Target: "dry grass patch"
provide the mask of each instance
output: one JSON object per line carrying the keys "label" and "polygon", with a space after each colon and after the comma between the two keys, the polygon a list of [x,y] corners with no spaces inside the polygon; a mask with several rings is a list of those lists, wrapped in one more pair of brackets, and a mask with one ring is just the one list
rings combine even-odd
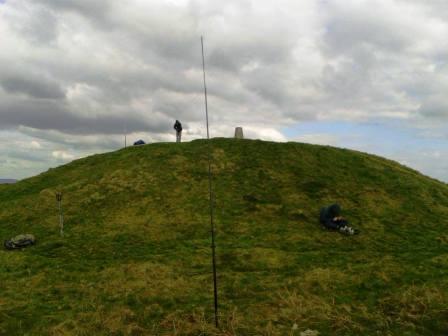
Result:
{"label": "dry grass patch", "polygon": [[404,290],[399,292],[393,296],[382,300],[381,306],[386,315],[391,316],[397,323],[404,325],[413,325],[418,323],[425,319],[433,319],[438,316],[442,316],[448,314],[448,309],[447,305],[448,301],[448,295],[446,290],[444,290],[430,286],[416,286],[412,285]]}
{"label": "dry grass patch", "polygon": [[344,330],[353,332],[354,331],[361,332],[363,329],[361,324],[353,319],[353,312],[355,309],[353,306],[345,304],[337,304],[331,299],[325,299],[321,296],[308,294],[299,294],[295,291],[285,290],[279,294],[278,300],[280,305],[278,315],[280,321],[285,325],[292,326],[294,323],[304,329],[310,328],[318,330],[322,323],[329,325],[332,330],[339,332]]}

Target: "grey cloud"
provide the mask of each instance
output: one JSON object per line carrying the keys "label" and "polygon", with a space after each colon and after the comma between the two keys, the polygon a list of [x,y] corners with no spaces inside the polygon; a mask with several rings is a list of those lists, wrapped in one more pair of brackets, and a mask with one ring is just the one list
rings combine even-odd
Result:
{"label": "grey cloud", "polygon": [[[161,111],[172,119],[188,120],[194,122],[200,121],[203,119],[203,115],[202,96],[198,95],[190,95],[186,94],[167,91],[159,91],[154,93],[154,105],[153,107],[155,111]],[[196,101],[198,104],[195,106],[191,104],[191,101]]]}
{"label": "grey cloud", "polygon": [[[86,97],[112,114],[139,100],[147,102],[146,113],[161,114],[167,118],[175,115],[190,116],[193,122],[200,118],[193,98],[201,94],[199,35],[201,31],[210,31],[206,38],[207,64],[209,72],[210,93],[216,95],[217,111],[236,103],[248,110],[267,110],[260,118],[279,114],[278,125],[286,120],[297,121],[310,118],[324,112],[330,114],[333,109],[356,108],[372,111],[376,109],[393,110],[403,102],[397,93],[406,89],[402,78],[391,79],[387,71],[400,67],[398,56],[407,56],[415,43],[408,33],[406,20],[395,20],[387,15],[388,5],[373,8],[340,1],[320,5],[326,14],[321,17],[311,9],[312,20],[318,20],[323,33],[314,35],[314,40],[295,27],[294,15],[289,16],[271,9],[269,3],[233,2],[220,6],[199,1],[191,2],[184,6],[156,2],[124,5],[118,2],[104,1],[60,1],[56,3],[46,0],[36,7],[37,14],[45,6],[65,20],[65,25],[82,24],[73,32],[82,37],[82,44],[91,37],[104,43],[97,45],[73,45],[71,49],[80,51],[61,58],[63,50],[56,49],[51,58],[35,58],[32,65],[44,69],[69,89],[84,83],[96,89],[96,96]],[[93,132],[103,132],[107,129],[117,132],[113,115],[112,120],[101,125],[101,118],[90,127],[78,127],[75,121],[72,129]],[[297,47],[312,49],[316,56],[322,58],[319,62],[307,58],[306,53],[294,54]],[[73,114],[82,107],[70,100],[63,109]],[[302,72],[308,62],[315,67],[313,74],[304,76]],[[285,2],[291,13],[302,13],[297,5]],[[90,21],[90,26],[72,18],[72,14]],[[269,11],[286,16],[277,17],[262,14]],[[419,97],[409,92],[409,101]],[[390,7],[397,12],[395,1]],[[84,47],[86,58],[81,56]],[[302,47],[302,41],[309,41]]]}
{"label": "grey cloud", "polygon": [[341,13],[341,16],[337,15],[327,24],[325,39],[327,46],[325,50],[333,53],[344,54],[351,50],[356,49],[359,45],[379,47],[386,50],[397,50],[405,48],[411,42],[411,38],[405,30],[401,32],[394,29],[391,25],[385,26],[378,17],[373,17],[366,19],[364,15],[355,12],[353,13]]}
{"label": "grey cloud", "polygon": [[35,78],[19,77],[8,77],[4,78],[0,78],[0,84],[6,92],[15,93],[23,93],[35,98],[54,99],[60,99],[65,97],[65,94],[62,88],[56,83],[44,80],[43,78],[39,80]]}
{"label": "grey cloud", "polygon": [[419,8],[415,8],[404,2],[400,3],[394,0],[389,2],[379,1],[369,4],[362,5],[355,1],[343,1],[337,0],[328,3],[325,9],[327,13],[327,20],[325,26],[325,32],[323,42],[323,51],[333,54],[340,54],[345,55],[350,53],[360,47],[366,46],[373,47],[372,52],[377,53],[385,52],[388,53],[392,51],[395,53],[404,52],[416,44],[416,39],[424,37],[416,25],[418,19],[423,19],[416,16],[419,14]]}
{"label": "grey cloud", "polygon": [[45,5],[55,10],[69,11],[77,13],[85,17],[90,19],[94,22],[102,22],[107,21],[106,19],[108,12],[111,8],[113,2],[106,0],[97,0],[93,1],[89,0],[60,0],[56,1],[48,0],[41,0],[39,4]]}
{"label": "grey cloud", "polygon": [[244,65],[250,64],[252,62],[257,63],[264,67],[268,65],[284,64],[289,62],[293,46],[293,41],[275,39],[275,32],[271,32],[272,36],[267,36],[260,32],[260,34],[243,39],[234,41],[230,40],[224,41],[219,45],[214,48],[208,57],[208,64],[222,69],[238,73]]}
{"label": "grey cloud", "polygon": [[30,12],[30,19],[27,25],[20,28],[29,39],[38,46],[54,44],[58,36],[59,22],[57,18],[52,11],[48,9],[43,7],[39,7],[35,12]]}
{"label": "grey cloud", "polygon": [[29,42],[38,48],[44,46],[55,46],[54,43],[57,38],[59,22],[51,8],[47,8],[39,5],[31,6],[25,2],[19,1],[10,1],[2,7],[4,17],[9,23],[12,30],[18,33]]}
{"label": "grey cloud", "polygon": [[59,130],[71,134],[121,134],[125,126],[131,131],[161,132],[170,129],[167,119],[160,116],[152,115],[145,117],[137,115],[111,115],[105,114],[97,116],[82,116],[78,114],[71,113],[65,104],[60,104],[50,101],[41,101],[24,100],[7,103],[0,102],[0,117],[2,121],[1,127],[8,128],[20,125],[43,130]]}
{"label": "grey cloud", "polygon": [[0,103],[0,117],[2,121],[0,128],[10,128],[15,127],[18,125],[23,125],[37,128],[46,129],[59,128],[66,129],[69,124],[76,122],[76,118],[67,113],[67,111],[56,103],[52,101],[30,100],[24,100],[6,101],[4,98]]}
{"label": "grey cloud", "polygon": [[48,161],[49,157],[48,155],[42,155],[33,151],[18,151],[16,148],[15,150],[11,150],[8,152],[6,152],[6,155],[11,159],[17,159],[26,161],[37,162],[44,162]]}
{"label": "grey cloud", "polygon": [[[89,58],[78,59],[76,64],[70,57],[57,59],[34,59],[34,63],[70,87],[70,83],[85,83],[98,89],[99,94],[93,98],[109,110],[115,110],[114,105],[128,106],[131,100],[140,99],[153,95],[153,111],[148,105],[148,113],[163,113],[170,117],[191,111],[191,118],[198,119],[198,109],[185,99],[180,107],[178,102],[170,102],[156,95],[161,91],[172,91],[173,98],[178,93],[190,94],[190,98],[203,93],[200,72],[200,53],[199,34],[196,33],[198,20],[192,12],[180,8],[165,14],[167,18],[173,16],[183,20],[179,22],[157,18],[166,11],[175,7],[164,5],[156,5],[159,12],[147,13],[156,20],[148,20],[148,27],[137,25],[132,19],[119,17],[112,6],[106,6],[107,10],[99,21],[91,24],[105,29],[103,21],[115,22],[120,27],[125,28],[122,32],[115,29],[109,34],[105,32],[106,42],[123,41],[122,48],[113,50],[113,57],[129,57],[130,63],[134,59],[144,65],[137,67],[131,63],[119,69],[112,65],[92,64]],[[247,37],[241,41],[228,39],[223,48],[234,49],[234,59],[238,60],[238,68],[253,58],[263,62],[263,68],[271,62],[281,62],[289,52],[284,40],[267,39],[261,32],[254,35],[254,39]],[[76,111],[76,107],[67,102],[64,106],[50,106],[49,111],[57,108],[62,111],[51,121],[41,126],[32,116],[28,123],[21,124],[32,127],[77,131],[82,132],[116,132],[118,127],[113,127],[114,122],[103,122],[101,118],[97,124],[87,118],[90,127],[78,127],[77,120],[71,120],[74,116],[67,115],[66,119],[70,120],[71,128],[65,127],[62,122],[58,122],[60,115],[72,111]],[[229,86],[230,76],[224,72],[218,75],[227,78],[223,83],[218,76],[210,76],[209,81],[216,86],[210,89],[211,94],[216,94],[228,100],[243,102],[261,90],[254,90],[250,87],[235,87],[232,82]],[[70,1],[65,1],[52,6],[53,10],[73,11],[83,16],[91,16],[99,8],[84,2],[80,4]],[[212,68],[220,65],[212,62],[216,51],[212,49],[206,63]],[[270,91],[267,87],[263,90],[267,93],[274,92],[267,99],[275,99],[274,95],[282,90],[271,87]],[[29,112],[41,118],[55,113]],[[197,75],[187,77],[184,72],[195,69]],[[90,28],[82,27],[81,33],[86,28],[86,33],[90,32]],[[238,49],[232,46],[233,42],[238,42]],[[202,102],[196,101],[199,108]],[[248,55],[241,56],[247,50]],[[40,92],[34,96],[43,96]],[[22,108],[20,116],[25,114]],[[18,121],[23,119],[14,117]],[[12,90],[11,84],[8,88]]]}
{"label": "grey cloud", "polygon": [[43,141],[48,144],[56,144],[63,147],[70,148],[78,152],[82,152],[102,149],[105,150],[113,150],[122,146],[121,135],[118,140],[116,136],[104,134],[93,136],[89,136],[74,134],[69,134],[57,131],[41,130],[22,126],[17,131],[32,139],[38,139]]}
{"label": "grey cloud", "polygon": [[425,100],[425,101],[419,109],[420,116],[425,116],[433,118],[444,119],[448,116],[448,102],[445,95],[441,96],[432,96]]}

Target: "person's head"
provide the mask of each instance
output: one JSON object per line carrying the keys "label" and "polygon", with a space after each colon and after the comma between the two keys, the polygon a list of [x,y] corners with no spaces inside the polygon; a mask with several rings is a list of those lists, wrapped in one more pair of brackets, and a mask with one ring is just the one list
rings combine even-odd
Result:
{"label": "person's head", "polygon": [[340,206],[337,204],[333,204],[329,206],[328,211],[331,217],[331,218],[338,217],[340,216],[341,210]]}

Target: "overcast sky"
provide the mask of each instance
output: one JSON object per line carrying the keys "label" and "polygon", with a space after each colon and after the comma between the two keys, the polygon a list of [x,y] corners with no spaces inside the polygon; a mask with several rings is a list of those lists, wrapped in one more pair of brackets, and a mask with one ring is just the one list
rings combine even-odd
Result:
{"label": "overcast sky", "polygon": [[235,126],[243,126],[246,137],[280,141],[298,141],[346,147],[386,156],[441,180],[448,181],[448,65],[448,2],[444,0],[343,0],[257,1],[236,0],[217,1],[85,0],[0,0],[0,178],[23,178],[89,154],[119,149],[123,144],[123,132],[127,130],[129,140],[174,141],[175,137],[172,127],[175,119],[183,121],[185,140],[205,137],[200,36],[204,34],[212,136],[231,136]]}

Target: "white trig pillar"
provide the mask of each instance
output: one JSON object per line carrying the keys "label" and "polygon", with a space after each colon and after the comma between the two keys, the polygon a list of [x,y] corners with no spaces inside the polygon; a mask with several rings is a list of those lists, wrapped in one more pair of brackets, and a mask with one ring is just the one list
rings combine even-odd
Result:
{"label": "white trig pillar", "polygon": [[235,130],[235,134],[234,138],[237,139],[244,139],[243,130],[243,128],[241,127],[236,127]]}

